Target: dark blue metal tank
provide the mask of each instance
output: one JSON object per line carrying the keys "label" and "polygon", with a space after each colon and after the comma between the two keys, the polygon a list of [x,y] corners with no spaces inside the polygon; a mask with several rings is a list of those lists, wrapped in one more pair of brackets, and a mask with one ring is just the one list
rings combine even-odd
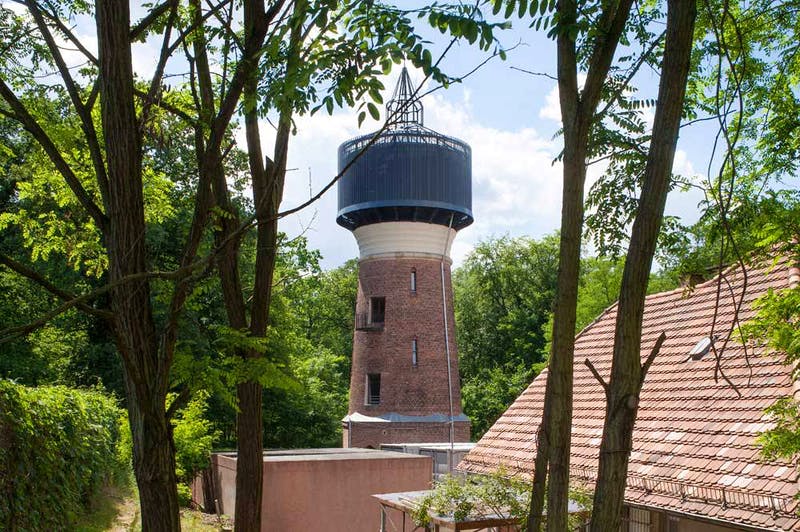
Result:
{"label": "dark blue metal tank", "polygon": [[387,120],[391,123],[377,139],[374,133],[358,137],[341,144],[338,156],[339,171],[344,172],[338,183],[338,224],[351,230],[367,224],[391,221],[413,221],[439,224],[460,229],[472,223],[471,148],[463,141],[437,133],[422,126],[422,106],[413,96],[413,89],[407,72],[404,68],[392,100],[387,105]]}

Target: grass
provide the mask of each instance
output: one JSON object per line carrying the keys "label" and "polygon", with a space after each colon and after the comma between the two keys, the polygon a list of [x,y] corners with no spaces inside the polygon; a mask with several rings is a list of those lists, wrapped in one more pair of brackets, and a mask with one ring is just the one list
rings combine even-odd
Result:
{"label": "grass", "polygon": [[109,531],[120,532],[134,530],[138,524],[138,493],[130,487],[122,487],[110,486],[103,489],[93,503],[90,512],[80,518],[75,527],[76,532],[105,532]]}
{"label": "grass", "polygon": [[[139,509],[138,493],[134,488],[106,487],[93,503],[93,508],[77,522],[74,531],[79,532],[141,532]],[[196,532],[219,532],[224,530],[222,525],[215,516],[211,516],[198,511],[182,508],[181,513],[181,526],[183,531]],[[223,517],[223,524],[228,522]]]}

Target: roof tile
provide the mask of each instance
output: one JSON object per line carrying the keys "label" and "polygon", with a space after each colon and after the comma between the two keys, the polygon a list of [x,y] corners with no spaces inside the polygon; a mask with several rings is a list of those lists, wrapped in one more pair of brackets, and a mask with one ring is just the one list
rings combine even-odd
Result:
{"label": "roof tile", "polygon": [[[716,280],[696,286],[691,293],[681,289],[648,296],[643,319],[643,357],[663,330],[668,336],[649,371],[642,392],[630,460],[626,499],[630,502],[774,530],[800,530],[800,518],[795,514],[798,472],[790,462],[763,460],[754,439],[772,425],[763,410],[777,399],[791,393],[791,369],[782,363],[783,357],[764,348],[738,344],[735,330],[727,343],[722,342],[735,324],[736,298],[744,294],[739,321],[752,317],[751,302],[769,290],[787,287],[786,261],[776,267],[754,266],[749,268],[746,282],[737,267],[724,272],[724,284],[714,322],[717,288]],[[588,357],[603,376],[609,375],[617,308],[615,304],[576,337],[575,352],[571,477],[591,482],[596,478],[598,448],[603,426],[605,404],[602,390],[583,362]],[[487,472],[502,465],[529,476],[535,454],[535,434],[541,418],[546,372],[539,375],[458,466],[469,472]],[[691,360],[687,353],[699,340],[712,334],[717,335],[718,361],[712,351],[699,360]]]}

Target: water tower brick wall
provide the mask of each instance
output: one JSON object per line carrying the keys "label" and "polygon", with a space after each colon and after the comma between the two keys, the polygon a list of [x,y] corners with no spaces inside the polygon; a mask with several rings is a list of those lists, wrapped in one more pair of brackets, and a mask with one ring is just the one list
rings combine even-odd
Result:
{"label": "water tower brick wall", "polygon": [[[355,423],[349,424],[343,423],[343,440],[346,446],[379,449],[381,444],[404,443],[430,443],[449,442],[449,423],[415,423],[411,422],[375,423]],[[470,423],[466,421],[456,421],[454,425],[454,442],[470,442]]]}
{"label": "water tower brick wall", "polygon": [[[350,413],[358,412],[370,416],[392,413],[417,416],[438,414],[449,415],[446,348],[445,344],[440,259],[424,257],[366,258],[359,263],[359,282],[356,314],[366,316],[369,311],[369,302],[371,297],[386,297],[384,325],[381,330],[355,330],[354,345],[351,379]],[[445,263],[445,289],[447,305],[454,417],[462,414],[449,258]],[[366,375],[381,374],[380,405],[366,405]],[[417,366],[412,365],[412,341],[417,338]],[[416,291],[411,290],[411,271],[416,271]],[[437,437],[436,441],[448,440]]]}

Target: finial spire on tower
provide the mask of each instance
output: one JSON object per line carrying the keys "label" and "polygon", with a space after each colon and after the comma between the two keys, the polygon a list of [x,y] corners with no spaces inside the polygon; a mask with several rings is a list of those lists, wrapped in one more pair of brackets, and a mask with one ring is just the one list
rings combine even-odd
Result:
{"label": "finial spire on tower", "polygon": [[406,67],[403,67],[401,74],[392,97],[388,102],[386,106],[388,119],[391,120],[390,129],[405,129],[418,127],[423,125],[423,106],[419,100],[415,95],[415,89],[412,83]]}

